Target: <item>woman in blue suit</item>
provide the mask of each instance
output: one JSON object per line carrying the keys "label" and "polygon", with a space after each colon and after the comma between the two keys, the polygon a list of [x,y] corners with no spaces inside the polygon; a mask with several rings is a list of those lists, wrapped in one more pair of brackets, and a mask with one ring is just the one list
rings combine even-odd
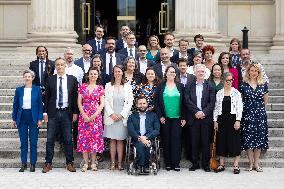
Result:
{"label": "woman in blue suit", "polygon": [[28,139],[29,135],[30,145],[30,171],[34,173],[37,159],[37,145],[39,129],[38,128],[42,125],[43,113],[43,108],[41,92],[40,87],[33,85],[32,86],[32,82],[35,77],[35,73],[30,70],[25,70],[23,74],[24,82],[24,86],[16,88],[13,105],[13,111],[12,115],[13,121],[13,126],[18,128],[21,145],[21,159],[22,165],[19,172],[24,172],[27,168]]}

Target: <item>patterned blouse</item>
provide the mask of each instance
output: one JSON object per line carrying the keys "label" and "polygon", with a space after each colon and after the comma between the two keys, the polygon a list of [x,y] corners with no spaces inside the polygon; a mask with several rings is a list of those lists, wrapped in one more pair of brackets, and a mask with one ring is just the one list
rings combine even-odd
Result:
{"label": "patterned blouse", "polygon": [[148,82],[146,83],[142,83],[138,86],[137,87],[134,91],[135,98],[137,98],[139,96],[144,96],[146,99],[148,103],[148,108],[154,108],[154,103],[153,101],[155,93],[157,86],[158,85],[155,85],[151,86]]}

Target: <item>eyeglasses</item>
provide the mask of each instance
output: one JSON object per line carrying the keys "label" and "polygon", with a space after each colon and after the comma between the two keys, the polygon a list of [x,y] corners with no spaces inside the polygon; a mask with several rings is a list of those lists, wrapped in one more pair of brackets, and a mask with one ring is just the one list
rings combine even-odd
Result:
{"label": "eyeglasses", "polygon": [[92,50],[86,49],[83,50],[84,52],[89,51],[90,52]]}
{"label": "eyeglasses", "polygon": [[233,82],[233,79],[229,79],[227,80],[225,81],[227,82]]}
{"label": "eyeglasses", "polygon": [[146,52],[148,50],[138,50],[141,52]]}
{"label": "eyeglasses", "polygon": [[173,74],[177,73],[174,71],[169,71],[168,73]]}

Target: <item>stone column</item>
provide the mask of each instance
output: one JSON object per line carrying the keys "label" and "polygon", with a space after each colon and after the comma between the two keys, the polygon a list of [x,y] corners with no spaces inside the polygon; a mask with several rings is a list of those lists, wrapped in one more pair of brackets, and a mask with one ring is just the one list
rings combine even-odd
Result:
{"label": "stone column", "polygon": [[52,49],[52,51],[56,52],[60,49],[68,47],[80,47],[80,45],[76,44],[78,36],[74,29],[74,0],[31,0],[31,29],[27,35],[27,43],[22,47],[34,47],[39,45],[43,45],[47,46],[49,50]]}
{"label": "stone column", "polygon": [[275,0],[276,18],[276,32],[272,42],[273,44],[270,49],[270,53],[283,53],[284,51],[284,1],[282,0]]}
{"label": "stone column", "polygon": [[175,15],[175,32],[178,38],[183,37],[193,42],[193,37],[197,34],[201,34],[205,37],[205,42],[213,45],[217,47],[225,47],[225,44],[222,44],[221,41],[222,36],[218,31],[218,0],[177,0],[175,6],[176,4]]}

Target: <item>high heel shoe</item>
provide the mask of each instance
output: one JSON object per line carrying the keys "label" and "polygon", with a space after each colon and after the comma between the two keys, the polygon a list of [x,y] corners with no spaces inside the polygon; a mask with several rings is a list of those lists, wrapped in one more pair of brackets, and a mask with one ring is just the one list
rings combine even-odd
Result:
{"label": "high heel shoe", "polygon": [[88,164],[84,164],[81,169],[82,172],[86,172],[88,168]]}
{"label": "high heel shoe", "polygon": [[250,165],[249,168],[248,168],[245,170],[251,172],[254,168],[253,169],[253,165]]}
{"label": "high heel shoe", "polygon": [[23,171],[27,170],[27,164],[22,164],[21,168],[20,168],[19,172],[25,172]]}
{"label": "high heel shoe", "polygon": [[110,164],[110,168],[108,169],[112,170],[115,170],[115,162],[113,162]]}
{"label": "high heel shoe", "polygon": [[91,167],[92,172],[93,171],[97,171],[97,165],[96,164],[92,164]]}
{"label": "high heel shoe", "polygon": [[119,171],[124,170],[124,166],[123,168],[122,163],[118,163],[118,169]]}

